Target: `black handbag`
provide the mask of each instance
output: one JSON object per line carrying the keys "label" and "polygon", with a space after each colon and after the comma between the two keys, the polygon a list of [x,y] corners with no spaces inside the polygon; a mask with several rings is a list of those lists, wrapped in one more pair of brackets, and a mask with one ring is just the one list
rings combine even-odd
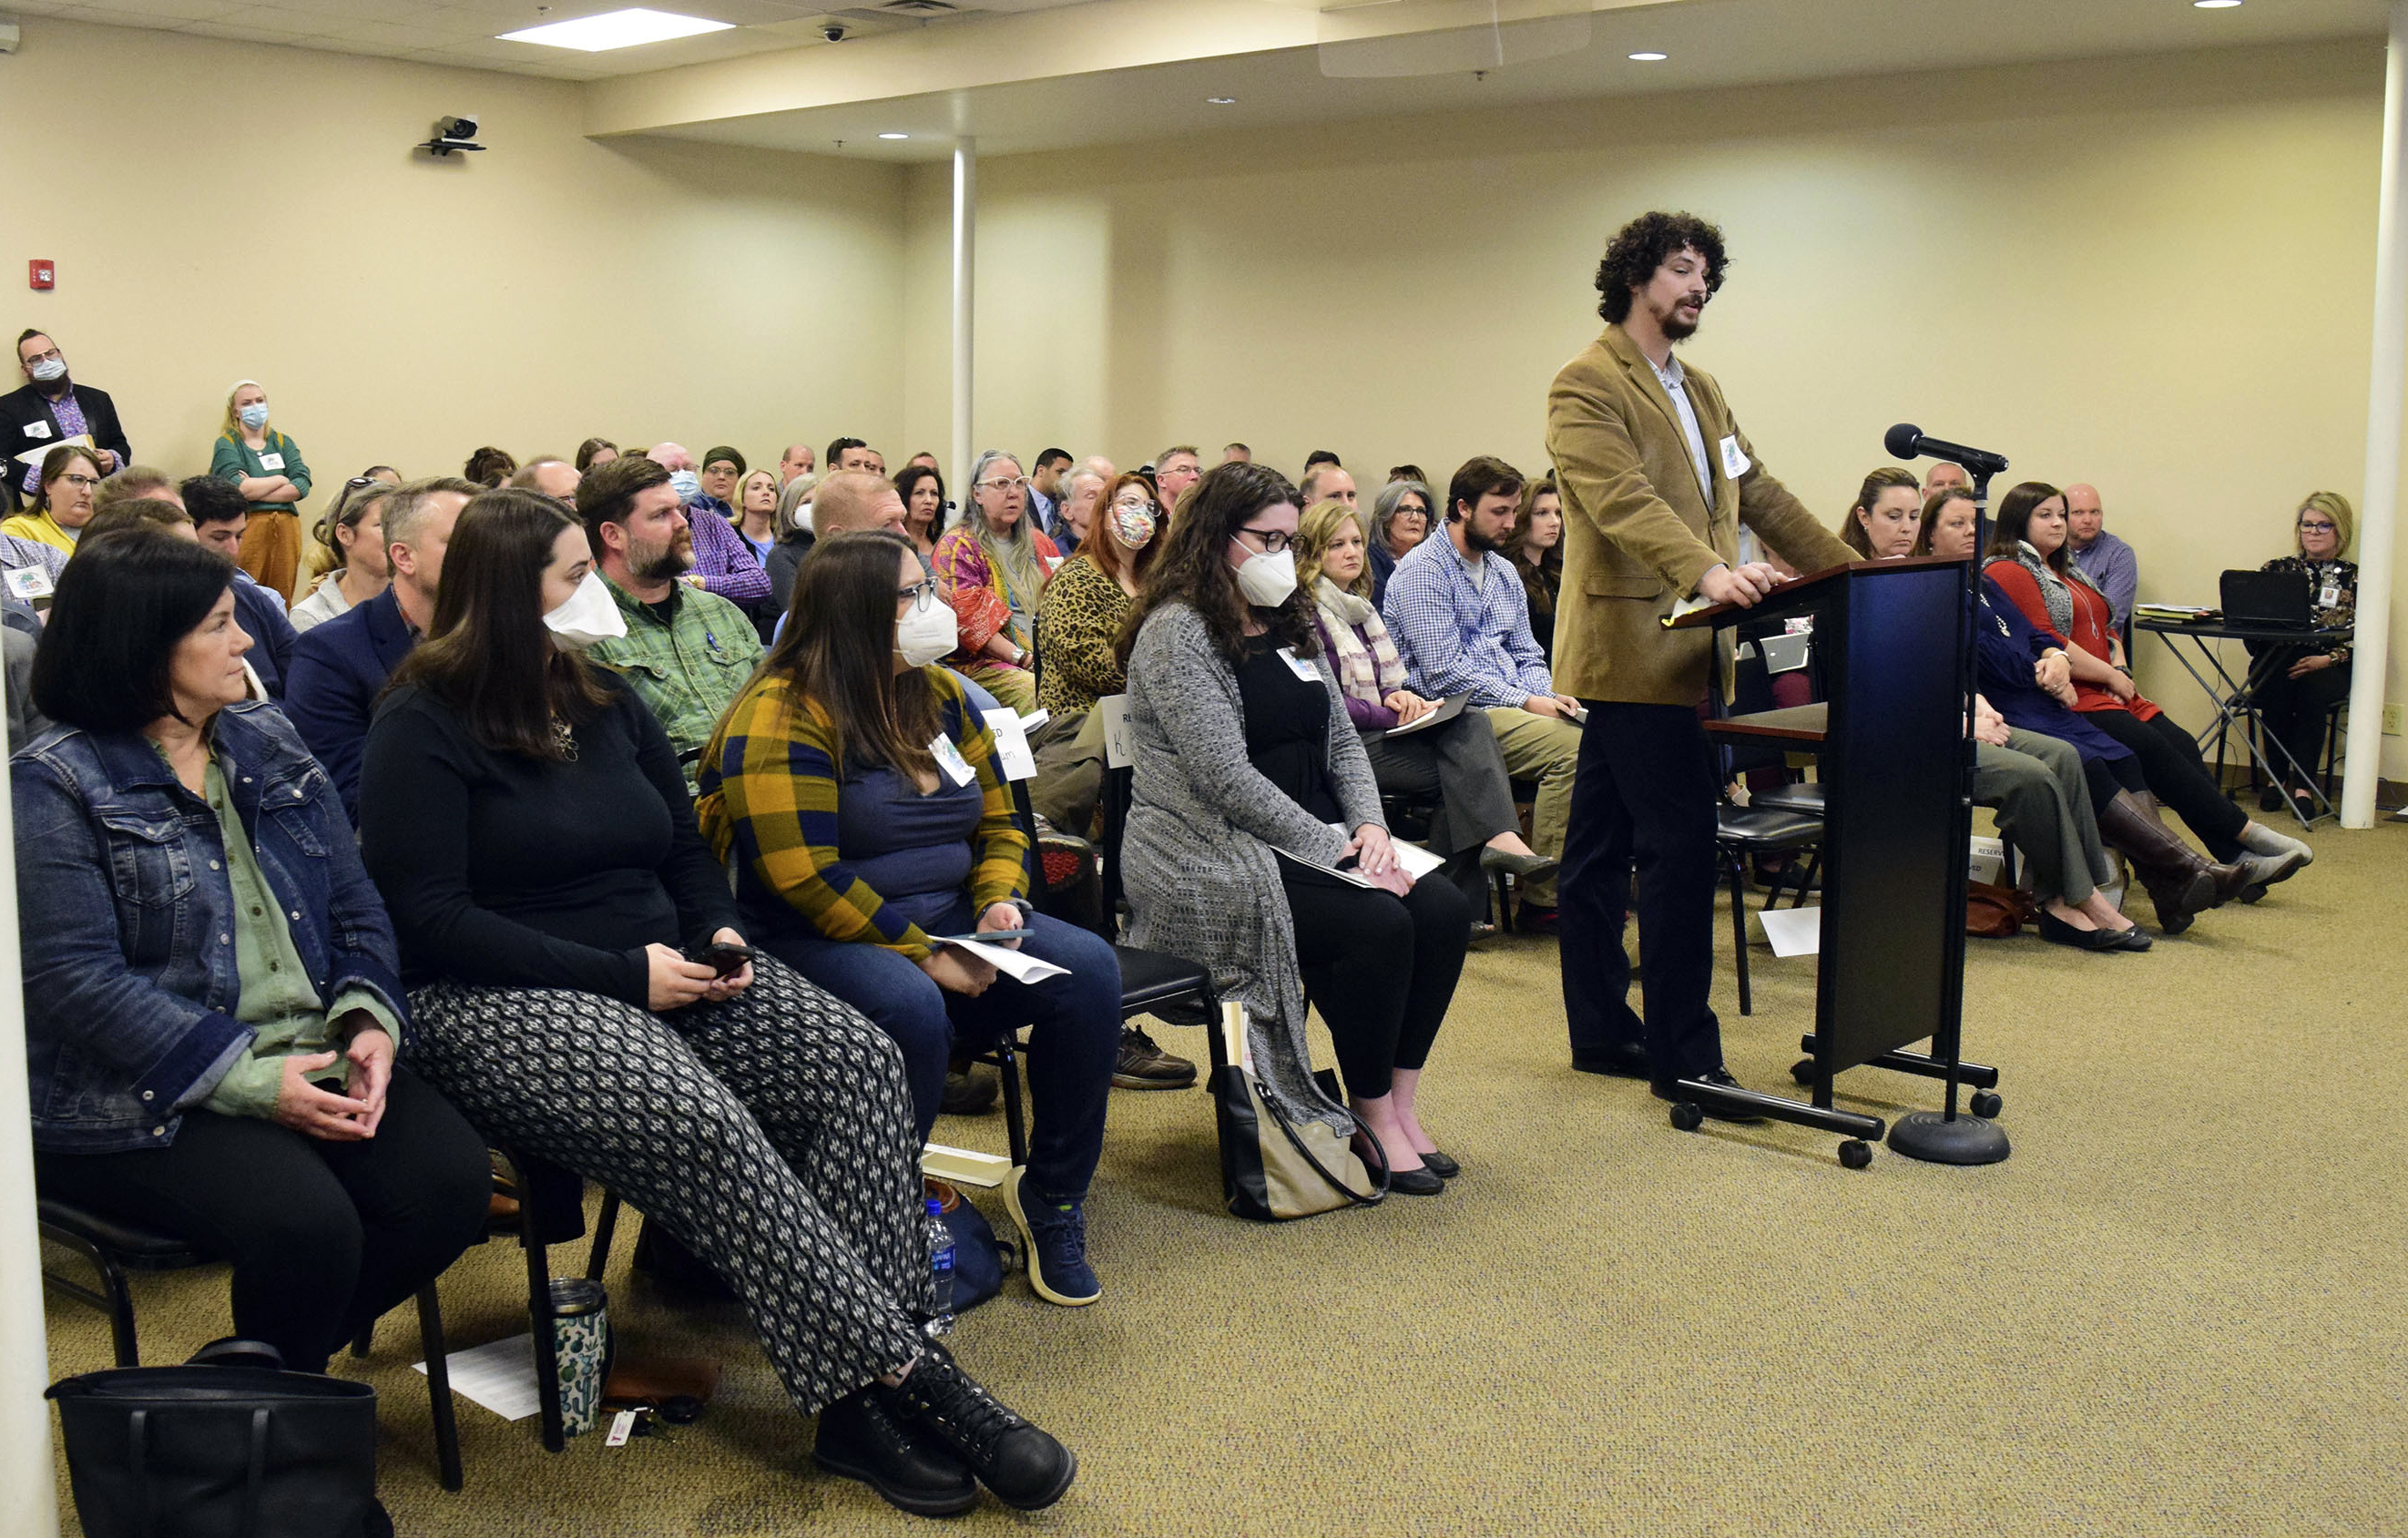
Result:
{"label": "black handbag", "polygon": [[188,1365],[115,1369],[62,1379],[46,1391],[58,1403],[77,1513],[87,1538],[391,1538],[392,1525],[376,1499],[376,1392],[369,1385],[283,1370],[273,1347],[253,1342],[222,1342],[205,1348]]}

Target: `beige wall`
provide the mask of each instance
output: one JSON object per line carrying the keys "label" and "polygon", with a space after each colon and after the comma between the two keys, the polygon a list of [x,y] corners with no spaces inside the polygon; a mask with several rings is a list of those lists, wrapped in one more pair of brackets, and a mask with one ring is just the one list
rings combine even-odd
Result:
{"label": "beige wall", "polygon": [[[1169,441],[1244,441],[1292,474],[1311,448],[1334,448],[1362,477],[1409,459],[1441,476],[1475,451],[1541,463],[1544,389],[1555,369],[1598,330],[1590,278],[1605,235],[1649,206],[1688,206],[1722,221],[1733,249],[1730,280],[1687,355],[1719,376],[1767,465],[1835,521],[1898,420],[2008,452],[2021,477],[2099,483],[2114,529],[2142,548],[2144,596],[2213,603],[2217,571],[2281,552],[2296,501],[2320,486],[2360,495],[2381,86],[2379,47],[2330,45],[1648,98],[997,160],[981,165],[978,440],[1028,451],[1052,441],[1133,465]],[[912,443],[945,444],[945,170],[911,174],[905,424]],[[2198,691],[2150,641],[2142,652],[2143,684],[2194,726],[2205,716]]]}
{"label": "beige wall", "polygon": [[[254,376],[317,474],[322,506],[339,478],[379,460],[413,473],[456,472],[475,446],[566,453],[590,434],[633,443],[677,437],[697,452],[719,440],[772,462],[786,442],[853,433],[884,442],[899,428],[901,173],[891,166],[664,142],[588,141],[574,84],[28,18],[24,52],[0,61],[0,143],[8,144],[9,283],[34,255],[59,262],[57,292],[15,293],[1,314],[10,338],[28,324],[53,331],[79,377],[112,392],[141,459],[181,473],[203,469],[233,380]],[[408,152],[440,111],[479,110],[490,151],[437,162]]]}

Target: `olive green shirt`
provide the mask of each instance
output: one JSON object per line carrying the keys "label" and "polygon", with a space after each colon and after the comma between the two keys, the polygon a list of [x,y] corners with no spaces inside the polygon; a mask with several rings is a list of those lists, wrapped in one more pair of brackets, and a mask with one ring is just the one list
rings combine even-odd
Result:
{"label": "olive green shirt", "polygon": [[[382,1002],[367,990],[351,988],[338,994],[331,1010],[322,1004],[291,934],[290,923],[301,916],[282,909],[257,859],[250,835],[227,793],[224,769],[213,754],[206,769],[204,793],[219,820],[235,908],[234,932],[239,996],[234,1018],[254,1029],[251,1042],[199,1103],[204,1108],[227,1116],[270,1117],[280,1090],[284,1057],[326,1051],[337,1045],[335,1023],[354,1009],[366,1011],[397,1044],[401,1035],[399,1024]],[[327,1077],[342,1077],[339,1063],[324,1070]]]}

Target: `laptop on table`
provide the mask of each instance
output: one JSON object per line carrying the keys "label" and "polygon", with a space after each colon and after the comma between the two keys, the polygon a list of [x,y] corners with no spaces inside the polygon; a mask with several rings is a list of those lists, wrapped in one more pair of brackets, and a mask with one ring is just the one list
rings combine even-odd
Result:
{"label": "laptop on table", "polygon": [[2315,627],[2308,575],[2298,571],[2226,570],[2220,577],[2220,597],[2225,621],[2229,625],[2307,631]]}

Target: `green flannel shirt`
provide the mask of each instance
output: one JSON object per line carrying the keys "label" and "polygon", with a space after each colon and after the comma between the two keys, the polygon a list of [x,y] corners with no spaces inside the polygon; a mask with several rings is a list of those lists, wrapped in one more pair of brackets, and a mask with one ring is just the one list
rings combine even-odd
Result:
{"label": "green flannel shirt", "polygon": [[[772,672],[748,689],[703,756],[698,821],[722,862],[737,858],[764,888],[784,899],[827,940],[871,943],[920,962],[931,954],[927,936],[919,927],[890,909],[839,852],[839,773],[830,719],[816,704],[796,696],[791,678]],[[940,667],[921,669],[938,696],[945,732],[975,772],[982,795],[982,819],[970,842],[975,859],[968,884],[974,912],[1027,895],[1026,838],[1016,820],[1010,789],[996,761],[992,730],[968,703],[960,679]]]}
{"label": "green flannel shirt", "polygon": [[690,792],[695,787],[695,760],[727,707],[749,679],[764,650],[752,621],[730,601],[682,581],[672,584],[668,621],[605,576],[606,582],[625,620],[628,634],[598,643],[586,655],[620,674],[658,719],[681,762]]}

